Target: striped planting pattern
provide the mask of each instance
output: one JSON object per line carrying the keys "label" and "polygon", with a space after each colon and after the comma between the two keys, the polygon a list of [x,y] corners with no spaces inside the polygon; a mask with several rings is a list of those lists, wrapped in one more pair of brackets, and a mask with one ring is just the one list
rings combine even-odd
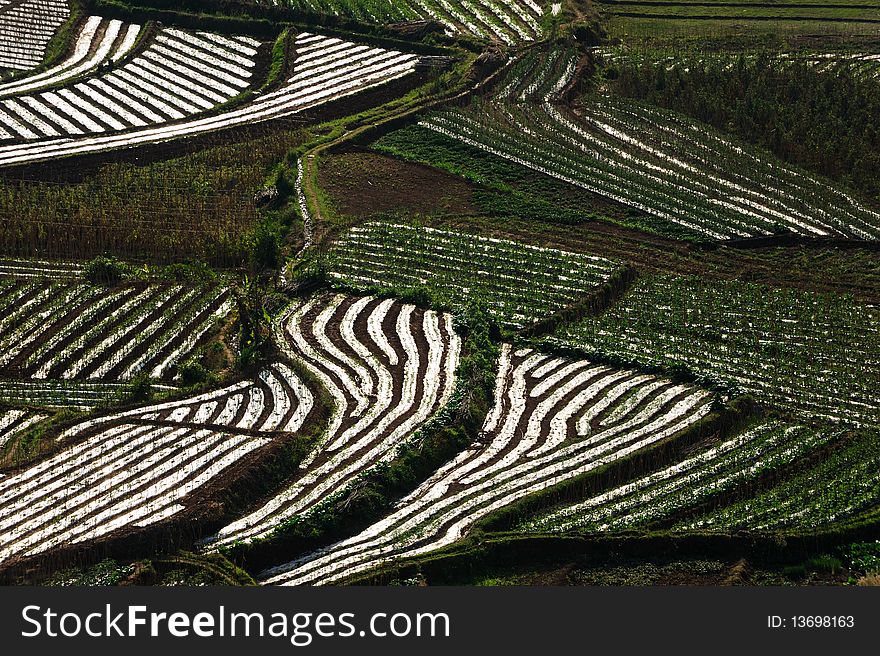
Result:
{"label": "striped planting pattern", "polygon": [[475,300],[484,302],[492,313],[508,328],[518,329],[544,318],[574,302],[609,279],[618,265],[602,258],[463,233],[390,223],[374,222],[353,228],[334,245],[330,255],[331,277],[354,287],[403,289],[426,285],[459,303]]}
{"label": "striped planting pattern", "polygon": [[525,56],[511,72],[493,100],[480,102],[471,108],[442,111],[420,121],[420,126],[488,153],[587,190],[707,238],[720,240],[769,235],[781,229],[804,235],[873,239],[880,237],[880,214],[830,182],[788,167],[762,151],[735,143],[732,139],[675,114],[625,99],[595,94],[588,96],[572,112],[556,100],[575,75],[578,59],[576,53],[557,50]]}
{"label": "striped planting pattern", "polygon": [[442,25],[448,36],[464,35],[475,38],[502,42],[509,45],[539,39],[543,33],[541,22],[545,9],[541,0],[397,0],[393,2],[378,2],[374,0],[282,0],[283,4],[308,11],[346,16],[366,22],[382,23],[421,20],[432,20]]}
{"label": "striped planting pattern", "polygon": [[397,505],[393,513],[360,534],[307,557],[263,572],[262,581],[271,584],[322,584],[335,582],[399,559],[421,555],[457,542],[479,519],[526,496],[629,455],[687,428],[709,412],[710,395],[699,389],[631,371],[619,370],[582,360],[572,360],[527,349],[515,350],[506,343],[501,352],[494,404],[483,427],[485,439],[458,455]]}
{"label": "striped planting pattern", "polygon": [[650,365],[670,366],[685,365],[693,372],[721,381],[728,381],[766,401],[794,410],[810,421],[817,419],[869,427],[880,427],[880,337],[880,308],[855,301],[850,297],[773,288],[734,281],[709,281],[694,277],[663,276],[639,278],[622,300],[598,317],[589,317],[559,331],[556,338],[566,344],[610,354]]}
{"label": "striped planting pattern", "polygon": [[875,429],[854,435],[831,452],[813,460],[810,466],[764,491],[697,516],[684,519],[670,527],[676,531],[725,531],[748,530],[752,531],[813,530],[857,517],[861,513],[875,514],[880,500],[880,452],[877,433]]}
{"label": "striped planting pattern", "polygon": [[[188,117],[195,111],[201,111],[214,100],[187,91],[189,87],[197,88],[198,84],[171,87],[163,83],[155,70],[162,65],[155,59],[145,59],[142,74],[137,71],[123,77],[124,69],[111,74],[114,78],[108,89],[100,86],[101,79],[87,83],[93,94],[112,95],[116,104],[122,103],[135,111],[129,112],[151,124],[121,133],[92,136],[84,134],[75,138],[50,138],[0,147],[0,167],[46,160],[67,155],[91,153],[155,143],[287,117],[324,103],[345,97],[414,73],[418,56],[353,43],[303,32],[295,41],[294,73],[278,90],[260,95],[241,107],[206,117]],[[150,114],[160,117],[175,117],[180,120],[168,119],[167,124],[156,125]],[[110,117],[124,126],[133,124],[120,113]],[[56,104],[55,108],[64,107],[65,100],[56,94],[50,97]],[[184,63],[178,58],[173,60],[172,77]],[[73,110],[92,122],[95,117],[83,115],[85,105]],[[230,66],[228,77],[237,78],[236,68]],[[159,57],[160,61],[170,49],[165,43]],[[127,101],[135,101],[148,112],[143,112]],[[227,78],[221,83],[226,86],[236,86]],[[207,35],[196,36],[203,41],[209,40]],[[143,84],[135,79],[143,74]],[[125,100],[115,92],[125,93]],[[35,134],[40,130],[27,129]]]}
{"label": "striped planting pattern", "polygon": [[0,451],[18,434],[26,430],[32,426],[48,418],[48,415],[22,409],[14,409],[10,410],[0,410]]}
{"label": "striped planting pattern", "polygon": [[0,263],[0,282],[8,278],[21,279],[68,280],[81,276],[84,268],[79,264],[73,262],[47,261],[31,259],[1,258]]}
{"label": "striped planting pattern", "polygon": [[262,507],[222,529],[211,542],[215,547],[267,536],[276,526],[305,513],[349,483],[353,477],[394,456],[398,446],[447,404],[453,390],[461,343],[452,326],[452,316],[424,310],[394,300],[369,297],[357,298],[329,294],[294,304],[277,324],[278,340],[291,357],[298,358],[327,389],[335,406],[326,435],[305,460],[293,482]]}
{"label": "striped planting pattern", "polygon": [[77,282],[40,282],[0,279],[0,375],[10,375],[18,378],[91,381],[126,381],[143,372],[155,378],[163,378],[171,366],[187,356],[212,327],[229,313],[234,304],[228,289],[210,286],[133,283],[107,289]]}
{"label": "striped planting pattern", "polygon": [[[127,25],[118,20],[110,20],[95,16],[91,16],[85,21],[74,45],[72,53],[66,59],[42,72],[0,84],[0,97],[7,97],[61,84],[68,80],[95,72],[102,65],[116,63],[128,54],[134,46],[141,31],[141,27],[135,24]],[[35,107],[33,99],[22,99]]]}
{"label": "striped planting pattern", "polygon": [[[246,37],[223,37],[203,32],[193,33],[166,27],[154,37],[148,47],[117,70],[57,90],[0,100],[0,124],[6,133],[6,139],[18,142],[123,131],[166,123],[210,110],[240,94],[250,86],[259,42]],[[115,35],[110,48],[118,41],[121,49],[129,42],[129,34],[117,20],[106,25]],[[3,151],[14,152],[16,146],[7,146]]]}
{"label": "striped planting pattern", "polygon": [[844,431],[833,429],[817,429],[771,420],[759,424],[741,433],[640,478],[577,503],[557,509],[531,520],[518,528],[524,532],[551,533],[578,531],[588,533],[620,531],[647,528],[714,499],[741,486],[754,483],[759,477],[787,469],[798,459],[840,438]]}
{"label": "striped planting pattern", "polygon": [[262,371],[256,379],[182,401],[159,404],[81,423],[66,431],[58,438],[75,442],[54,455],[0,479],[0,561],[36,555],[51,549],[106,538],[116,532],[147,527],[178,515],[198,492],[249,455],[268,445],[279,432],[291,433],[300,429],[313,408],[313,396],[287,364],[278,363]]}
{"label": "striped planting pattern", "polygon": [[[130,389],[130,385],[125,383],[107,383],[86,381],[14,379],[0,379],[0,399],[9,404],[35,406],[50,408],[73,408],[84,411],[109,403],[117,401]],[[154,389],[172,388],[165,385],[153,385]]]}
{"label": "striped planting pattern", "polygon": [[70,8],[65,0],[13,0],[0,4],[0,70],[27,70],[37,67],[42,63],[47,45],[60,27],[70,17]]}

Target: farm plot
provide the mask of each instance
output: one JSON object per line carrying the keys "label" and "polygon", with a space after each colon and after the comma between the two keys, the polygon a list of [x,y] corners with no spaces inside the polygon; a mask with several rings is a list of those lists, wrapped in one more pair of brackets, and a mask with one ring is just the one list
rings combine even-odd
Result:
{"label": "farm plot", "polygon": [[400,445],[448,403],[453,390],[461,343],[453,329],[451,315],[427,311],[390,299],[331,295],[317,297],[292,305],[277,325],[278,340],[291,357],[297,358],[319,379],[331,395],[335,406],[326,435],[300,466],[300,472],[289,486],[259,508],[225,527],[209,543],[214,547],[249,542],[269,535],[277,526],[307,512],[350,483],[352,478],[377,464],[392,459]]}
{"label": "farm plot", "polygon": [[398,559],[421,555],[458,541],[479,519],[526,496],[629,455],[674,435],[709,413],[711,395],[701,389],[634,372],[597,365],[586,360],[574,360],[502,345],[494,403],[483,428],[486,438],[446,464],[414,492],[400,502],[393,513],[360,534],[310,556],[264,572],[261,578],[268,584],[329,584]]}
{"label": "farm plot", "polygon": [[27,70],[37,67],[42,63],[48,43],[62,25],[70,16],[70,8],[65,0],[31,0],[17,1],[13,0],[0,3],[0,70]]}
{"label": "farm plot", "polygon": [[[92,153],[156,143],[287,117],[324,103],[352,95],[413,73],[419,58],[414,55],[362,45],[309,33],[297,35],[294,46],[294,73],[278,90],[260,95],[241,107],[207,117],[187,117],[191,112],[216,106],[212,99],[188,91],[189,84],[165,84],[157,71],[162,65],[150,62],[144,84],[137,83],[135,75],[123,76],[124,68],[119,71],[109,87],[129,93],[154,116],[175,116],[179,119],[165,125],[137,127],[123,133],[98,136],[81,135],[74,138],[47,138],[31,142],[0,146],[0,167],[41,161],[74,154]],[[89,83],[96,94],[111,93],[106,89],[94,89],[104,78]],[[230,66],[231,73],[222,72],[224,77],[234,77],[235,68]],[[121,125],[128,120],[120,114],[115,120]],[[183,66],[183,62],[174,64],[174,72]],[[226,80],[221,84],[228,87],[232,81]],[[158,62],[166,55],[160,53]],[[214,98],[219,93],[211,90]]]}
{"label": "farm plot", "polygon": [[880,448],[876,431],[860,433],[849,440],[829,456],[813,463],[811,467],[764,492],[698,517],[681,521],[672,527],[675,531],[709,530],[727,531],[745,529],[757,531],[788,529],[810,530],[845,521],[877,508],[880,503]]}
{"label": "farm plot", "polygon": [[618,304],[597,317],[587,318],[557,332],[557,339],[583,349],[617,355],[644,363],[674,368],[682,365],[699,375],[730,382],[763,400],[799,412],[807,419],[825,419],[854,426],[880,426],[880,338],[880,307],[856,302],[850,297],[773,288],[735,281],[705,281],[695,277],[656,276],[639,279]]}
{"label": "farm plot", "polygon": [[118,20],[111,20],[92,15],[84,23],[69,57],[44,71],[0,84],[0,98],[61,84],[68,80],[95,72],[103,65],[116,63],[128,54],[134,46],[141,31],[141,26],[134,24],[127,25]]}
{"label": "farm plot", "polygon": [[[5,132],[0,137],[17,143],[62,137],[71,137],[144,128],[183,119],[212,109],[231,100],[249,88],[260,43],[247,37],[225,37],[203,32],[190,33],[173,28],[165,28],[154,37],[147,48],[116,70],[60,89],[29,95],[20,95],[0,101],[0,125]],[[125,48],[128,34],[115,36],[109,48],[120,38],[119,48]],[[0,147],[0,153],[16,152],[16,146]],[[119,22],[113,24],[117,33],[123,29]]]}
{"label": "farm plot", "polygon": [[545,14],[543,0],[405,0],[393,2],[385,2],[377,0],[282,0],[282,4],[304,10],[343,16],[366,22],[382,23],[425,20],[431,20],[441,24],[449,36],[461,35],[511,44],[539,39],[543,33],[542,20]]}
{"label": "farm plot", "polygon": [[283,434],[294,433],[302,427],[314,407],[314,397],[288,365],[278,363],[265,369],[253,380],[248,380],[186,400],[159,404],[84,422],[65,431],[58,439],[73,443],[54,455],[0,479],[0,562],[36,555],[51,549],[109,537],[115,533],[145,528],[181,514],[202,489]]}
{"label": "farm plot", "polygon": [[234,304],[229,289],[212,285],[132,283],[108,289],[78,282],[52,282],[12,281],[0,279],[0,375],[24,379],[44,379],[105,382],[130,380],[142,372],[154,378],[166,377],[170,367],[188,355],[215,324],[230,312]]}
{"label": "farm plot", "polygon": [[28,259],[2,258],[0,262],[0,285],[7,279],[23,279],[68,280],[82,276],[83,267],[77,263],[69,262]]}
{"label": "farm plot", "polygon": [[519,527],[521,531],[539,533],[571,532],[598,533],[649,528],[737,489],[743,490],[755,485],[760,477],[772,472],[783,471],[802,457],[825,445],[833,443],[842,438],[844,430],[826,428],[818,429],[771,420],[753,426],[741,433],[631,482],[614,488],[578,503],[559,508],[530,520]]}
{"label": "farm plot", "polygon": [[332,246],[329,256],[331,278],[352,286],[366,289],[385,288],[402,289],[426,286],[458,304],[481,301],[506,328],[518,329],[544,318],[582,298],[592,289],[607,281],[619,267],[606,259],[462,233],[391,223],[373,222],[352,229]]}
{"label": "farm plot", "polygon": [[720,240],[767,235],[783,231],[806,235],[875,239],[880,238],[880,214],[829,182],[789,167],[760,150],[740,144],[716,131],[671,112],[622,98],[595,94],[587,95],[572,112],[559,102],[559,93],[571,83],[579,62],[575,53],[563,49],[524,56],[512,70],[493,99],[476,101],[469,109],[446,110],[432,114],[420,121],[418,126],[470,147],[571,184],[705,238]]}
{"label": "farm plot", "polygon": [[[119,400],[131,387],[127,383],[105,383],[84,381],[0,379],[0,398],[5,404],[35,406],[50,408],[74,408],[80,410],[87,410]],[[162,389],[162,385],[153,388]]]}
{"label": "farm plot", "polygon": [[48,418],[49,415],[24,409],[12,409],[8,410],[0,410],[0,451],[18,434],[36,424]]}

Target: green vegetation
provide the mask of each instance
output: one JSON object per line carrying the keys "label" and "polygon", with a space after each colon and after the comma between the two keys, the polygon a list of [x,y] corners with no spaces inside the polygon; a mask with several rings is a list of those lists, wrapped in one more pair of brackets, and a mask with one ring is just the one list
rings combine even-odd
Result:
{"label": "green vegetation", "polygon": [[534,324],[578,301],[608,280],[617,267],[613,262],[600,258],[535,247],[505,240],[489,239],[474,235],[401,224],[375,222],[353,228],[333,245],[328,254],[329,277],[335,282],[359,290],[383,294],[395,289],[398,295],[407,295],[404,291],[426,286],[435,304],[451,308],[473,302],[483,305],[506,329],[517,329]]}
{"label": "green vegetation", "polygon": [[876,68],[864,69],[858,53],[821,53],[790,56],[770,52],[704,55],[695,53],[676,56],[676,65],[668,66],[668,52],[639,51],[633,55],[608,55],[605,74],[613,79],[611,87],[617,94],[638,99],[685,114],[771,151],[782,159],[834,179],[880,202],[880,131],[875,123],[880,110],[880,88],[875,79]]}
{"label": "green vegetation", "polygon": [[879,318],[877,306],[856,302],[850,297],[773,288],[741,282],[710,281],[693,276],[681,277],[663,275],[640,278],[619,303],[598,317],[590,317],[557,332],[557,342],[672,370],[683,367],[709,379],[724,380],[755,394],[758,400],[793,409],[809,420],[827,419],[855,426],[880,426],[880,407],[875,391],[880,383],[877,368],[864,366],[880,359]]}

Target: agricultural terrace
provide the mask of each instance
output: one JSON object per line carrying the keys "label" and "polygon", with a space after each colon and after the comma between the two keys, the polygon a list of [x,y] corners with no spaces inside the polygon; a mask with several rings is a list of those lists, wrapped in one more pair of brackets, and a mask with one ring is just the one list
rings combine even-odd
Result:
{"label": "agricultural terrace", "polygon": [[614,36],[636,38],[663,38],[678,35],[691,38],[696,34],[710,35],[715,37],[746,32],[757,32],[782,34],[835,35],[840,34],[856,36],[875,33],[880,20],[880,8],[871,0],[842,0],[838,2],[824,2],[820,0],[732,0],[602,0],[598,3],[608,22],[609,33]]}
{"label": "agricultural terrace", "polygon": [[347,17],[364,22],[381,23],[428,20],[442,25],[446,34],[450,36],[460,35],[501,42],[509,45],[538,39],[544,34],[546,14],[550,13],[549,4],[541,0],[395,0],[391,2],[387,0],[281,0],[280,4],[298,9]]}
{"label": "agricultural terrace", "polygon": [[825,419],[853,426],[880,426],[880,400],[876,394],[880,383],[880,307],[856,302],[851,297],[774,288],[737,281],[709,281],[698,278],[662,275],[639,278],[623,298],[599,317],[588,317],[557,332],[558,340],[585,350],[617,355],[628,360],[675,369],[683,367],[700,376],[732,384],[755,395],[761,400],[794,410],[806,420]]}
{"label": "agricultural terrace", "polygon": [[452,395],[462,342],[453,329],[451,315],[428,311],[391,299],[337,295],[321,295],[293,304],[276,324],[277,338],[286,354],[300,361],[327,389],[335,405],[327,433],[300,465],[300,470],[290,485],[254,511],[223,528],[209,543],[213,548],[270,536],[274,529],[311,510],[359,474],[394,457],[399,446],[446,405]]}
{"label": "agricultural terrace", "polygon": [[427,286],[438,299],[447,299],[458,306],[475,301],[484,306],[508,329],[518,329],[544,319],[581,299],[593,289],[608,281],[619,267],[606,259],[463,233],[392,223],[372,222],[351,229],[332,245],[329,255],[330,278],[356,288],[403,290]]}
{"label": "agricultural terrace", "polygon": [[[724,502],[735,490],[741,495],[750,497],[760,489],[760,480],[771,475],[781,476],[800,459],[814,454],[822,447],[844,441],[845,430],[826,428],[811,428],[768,419],[731,437],[704,448],[658,470],[580,502],[558,508],[528,520],[519,526],[517,530],[539,533],[564,533],[568,532],[601,533],[645,529],[666,525],[674,518],[706,504]],[[741,528],[754,528],[746,523]]]}
{"label": "agricultural terrace", "polygon": [[[97,152],[163,142],[288,117],[327,102],[352,95],[413,73],[419,58],[413,55],[308,33],[297,34],[291,47],[295,55],[292,75],[271,92],[257,95],[240,106],[203,117],[193,115],[221,105],[245,89],[247,84],[244,73],[249,72],[258,43],[244,37],[237,40],[204,33],[193,35],[177,30],[166,30],[156,38],[156,44],[119,71],[97,78],[95,94],[110,95],[123,105],[112,103],[126,113],[114,116],[94,107],[113,122],[105,121],[89,109],[88,92],[75,107],[61,99],[61,104],[48,102],[63,95],[46,92],[47,102],[62,113],[72,129],[62,125],[65,135],[80,135],[73,138],[49,136],[48,130],[60,132],[50,125],[44,131],[38,123],[24,127],[36,141],[0,147],[0,167],[37,162],[68,155]],[[121,130],[130,129],[120,134],[91,135],[110,130]],[[137,109],[125,100],[137,102],[147,113]],[[194,69],[184,69],[195,55]],[[183,42],[183,47],[177,50],[171,42]],[[203,68],[203,61],[210,62],[210,72]],[[106,89],[101,84],[111,78]],[[37,139],[38,132],[48,136]]]}
{"label": "agricultural terrace", "polygon": [[66,0],[0,0],[0,74],[12,71],[23,71],[37,67],[42,63],[49,42],[62,25],[70,16],[71,12]]}
{"label": "agricultural terrace", "polygon": [[856,518],[860,513],[875,511],[880,493],[880,452],[877,447],[878,438],[876,430],[855,435],[829,455],[813,460],[810,467],[764,492],[702,515],[682,520],[671,528],[677,531],[711,530],[728,531],[743,529],[762,531],[786,529],[813,530]]}
{"label": "agricultural terrace", "polygon": [[310,556],[266,571],[260,576],[266,584],[329,584],[399,559],[427,553],[459,541],[479,519],[526,496],[618,460],[680,432],[709,413],[711,395],[701,389],[628,370],[620,370],[583,360],[572,360],[505,344],[501,351],[494,404],[483,425],[485,440],[466,449],[399,503],[393,513],[356,536]]}
{"label": "agricultural terrace", "polygon": [[300,430],[314,407],[314,396],[287,365],[278,363],[263,370],[254,380],[247,380],[189,399],[155,405],[82,422],[65,431],[57,440],[75,443],[32,465],[0,477],[0,560],[5,566],[11,560],[149,527],[174,517],[187,510],[203,488],[236,467],[242,467],[275,439]]}
{"label": "agricultural terrace", "polygon": [[[48,408],[72,408],[83,411],[90,410],[96,407],[119,401],[131,390],[131,383],[104,383],[78,380],[74,381],[68,380],[0,379],[0,397],[5,403],[21,406],[36,406]],[[171,387],[169,386],[153,386],[159,389]]]}
{"label": "agricultural terrace", "polygon": [[[247,37],[227,37],[203,32],[191,33],[172,28],[164,28],[153,37],[147,47],[117,69],[82,82],[31,95],[16,95],[0,101],[0,119],[4,132],[0,133],[0,140],[20,143],[63,137],[70,137],[129,130],[168,123],[211,110],[237,96],[251,86],[255,61],[260,43]],[[9,145],[0,149],[0,157],[14,157],[17,146]],[[119,48],[125,48],[129,33],[126,29]],[[117,31],[121,31],[121,24],[113,24]],[[90,26],[87,22],[83,29],[88,30]]]}
{"label": "agricultural terrace", "polygon": [[[75,160],[40,164],[23,180],[14,174],[0,185],[0,249],[7,254],[86,259],[111,253],[126,260],[153,264],[196,260],[225,268],[237,266],[247,257],[248,235],[262,217],[253,194],[267,184],[267,172],[305,138],[300,130],[280,129],[270,132],[256,125],[230,143],[219,134],[207,138],[213,143],[166,144],[152,161],[131,161],[131,154],[121,151],[103,154],[100,167],[82,172]],[[34,275],[41,275],[45,265],[34,263]]]}
{"label": "agricultural terrace", "polygon": [[128,283],[108,288],[71,280],[50,282],[0,278],[0,376],[24,379],[123,382],[143,373],[153,378],[167,378],[173,365],[187,357],[216,324],[228,315],[234,304],[230,290],[219,285],[191,284]]}
{"label": "agricultural terrace", "polygon": [[48,418],[49,415],[23,409],[12,409],[8,410],[0,410],[0,452],[17,435],[34,425]]}
{"label": "agricultural terrace", "polygon": [[[141,26],[136,24],[125,24],[118,20],[104,19],[98,16],[91,16],[85,21],[69,56],[43,71],[22,77],[18,76],[14,79],[0,84],[0,97],[7,97],[48,87],[60,85],[74,78],[93,73],[101,67],[117,63],[131,51],[141,33]],[[95,89],[92,84],[89,89]]]}
{"label": "agricultural terrace", "polygon": [[[475,100],[470,108],[440,111],[420,119],[416,140],[457,140],[470,147],[572,184],[606,199],[644,213],[702,239],[725,240],[792,232],[810,236],[834,236],[875,240],[880,236],[880,214],[833,184],[786,166],[771,156],[671,112],[622,98],[598,94],[585,96],[572,111],[559,101],[577,69],[579,57],[574,51],[559,49],[527,54],[513,67],[492,100]],[[406,157],[412,148],[404,143],[392,150]]]}

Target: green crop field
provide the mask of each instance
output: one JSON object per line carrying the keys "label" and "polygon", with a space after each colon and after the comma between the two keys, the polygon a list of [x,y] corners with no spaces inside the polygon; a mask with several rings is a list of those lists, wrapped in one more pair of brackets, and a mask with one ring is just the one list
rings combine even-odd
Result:
{"label": "green crop field", "polygon": [[875,585],[880,497],[880,5],[868,0],[704,0],[0,0],[0,585],[721,585]]}

